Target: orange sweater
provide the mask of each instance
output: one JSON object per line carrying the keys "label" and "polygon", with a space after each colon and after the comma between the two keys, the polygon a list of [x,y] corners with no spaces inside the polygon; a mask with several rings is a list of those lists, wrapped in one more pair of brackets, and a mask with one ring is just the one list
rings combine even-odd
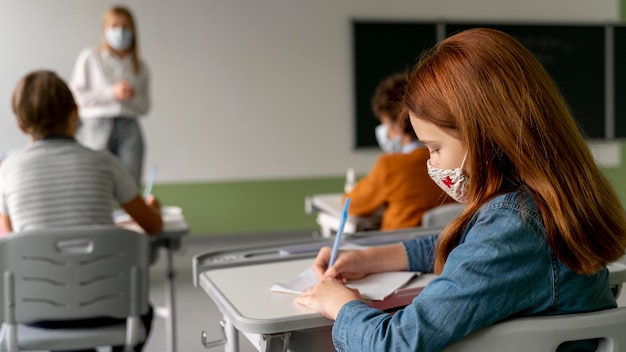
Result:
{"label": "orange sweater", "polygon": [[387,230],[398,229],[419,226],[423,213],[427,210],[445,203],[455,202],[449,197],[431,180],[427,172],[426,162],[429,158],[429,151],[425,148],[418,148],[408,154],[396,153],[382,155],[368,175],[360,180],[352,191],[344,196],[351,196],[351,203],[349,211],[350,215],[363,216],[371,214],[384,206],[381,230]]}

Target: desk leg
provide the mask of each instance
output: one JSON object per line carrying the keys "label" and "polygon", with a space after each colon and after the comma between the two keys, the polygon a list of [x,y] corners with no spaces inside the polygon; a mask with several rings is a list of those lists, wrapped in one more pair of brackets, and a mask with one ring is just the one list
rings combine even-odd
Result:
{"label": "desk leg", "polygon": [[224,323],[225,321],[224,331],[226,339],[226,343],[224,348],[224,352],[239,352],[239,338],[238,331],[233,325],[229,319],[224,315]]}
{"label": "desk leg", "polygon": [[166,259],[165,282],[166,287],[165,298],[165,302],[168,312],[168,316],[166,320],[166,330],[167,352],[176,352],[176,318],[175,295],[174,281],[175,279],[175,272],[173,260],[173,250],[170,241],[168,241],[164,247],[166,251]]}

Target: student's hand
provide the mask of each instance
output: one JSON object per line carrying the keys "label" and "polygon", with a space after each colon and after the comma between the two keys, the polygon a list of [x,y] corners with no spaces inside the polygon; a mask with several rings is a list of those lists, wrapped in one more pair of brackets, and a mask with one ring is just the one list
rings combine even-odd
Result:
{"label": "student's hand", "polygon": [[403,271],[408,270],[408,261],[403,244],[394,244],[383,246],[377,246],[359,250],[340,251],[334,264],[331,268],[328,268],[332,249],[328,247],[322,248],[318,254],[314,262],[313,269],[318,279],[323,280],[327,278],[336,278],[344,282],[359,279],[369,274],[381,272],[394,271]]}
{"label": "student's hand", "polygon": [[145,201],[146,205],[160,213],[160,209],[161,207],[160,203],[156,197],[154,195],[150,194],[151,195],[148,195]]}
{"label": "student's hand", "polygon": [[114,93],[116,100],[121,101],[127,101],[131,99],[134,95],[134,88],[131,83],[127,80],[124,80],[120,81],[114,85]]}
{"label": "student's hand", "polygon": [[319,252],[313,264],[313,269],[317,277],[322,281],[328,278],[336,278],[345,283],[350,280],[360,279],[370,273],[365,267],[366,260],[364,257],[364,252],[360,250],[340,251],[338,254],[334,264],[331,268],[328,268],[332,250],[330,247],[324,247]]}
{"label": "student's hand", "polygon": [[13,229],[12,228],[12,224],[9,216],[5,214],[0,214],[0,237],[4,236],[10,233],[12,233]]}
{"label": "student's hand", "polygon": [[335,320],[341,308],[347,303],[353,300],[360,300],[361,298],[359,291],[355,289],[351,289],[347,287],[339,280],[332,278],[327,278],[308,290],[304,291],[301,295],[296,297],[294,301],[299,304],[307,307],[321,314],[330,319]]}
{"label": "student's hand", "polygon": [[154,196],[148,196],[145,201],[139,194],[130,201],[121,205],[122,207],[141,228],[148,234],[157,234],[161,232],[163,228],[163,222],[159,208],[160,205]]}

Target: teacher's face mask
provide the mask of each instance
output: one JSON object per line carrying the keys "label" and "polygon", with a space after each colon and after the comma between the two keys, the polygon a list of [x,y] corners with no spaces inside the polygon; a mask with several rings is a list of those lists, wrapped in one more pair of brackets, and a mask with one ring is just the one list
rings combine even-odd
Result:
{"label": "teacher's face mask", "polygon": [[119,51],[123,50],[127,50],[131,46],[133,39],[133,32],[129,28],[121,27],[111,27],[105,30],[105,34],[106,40],[109,45],[112,48]]}

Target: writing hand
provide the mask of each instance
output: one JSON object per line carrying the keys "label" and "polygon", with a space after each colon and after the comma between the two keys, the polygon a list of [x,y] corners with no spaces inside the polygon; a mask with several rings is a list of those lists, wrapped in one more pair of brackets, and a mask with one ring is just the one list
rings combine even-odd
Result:
{"label": "writing hand", "polygon": [[370,273],[363,270],[364,266],[361,264],[364,259],[360,250],[344,251],[340,251],[334,264],[332,267],[328,268],[332,250],[330,247],[324,247],[319,252],[313,264],[313,269],[318,279],[323,280],[330,278],[335,278],[340,280],[345,283],[350,280],[360,279]]}

